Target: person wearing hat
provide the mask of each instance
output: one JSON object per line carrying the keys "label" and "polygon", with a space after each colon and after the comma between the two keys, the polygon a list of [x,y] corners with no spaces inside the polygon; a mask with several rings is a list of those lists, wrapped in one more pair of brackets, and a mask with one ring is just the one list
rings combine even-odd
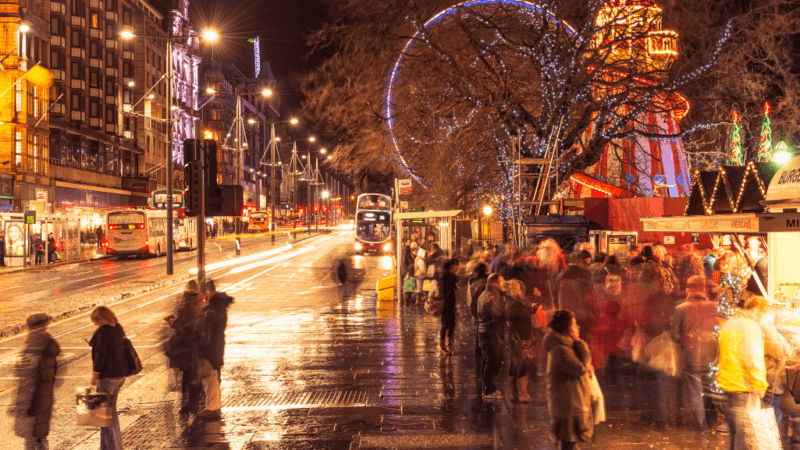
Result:
{"label": "person wearing hat", "polygon": [[27,319],[28,335],[26,340],[27,348],[25,353],[34,361],[39,360],[36,367],[34,391],[26,414],[34,419],[32,434],[26,438],[34,440],[36,444],[26,447],[35,448],[39,447],[48,448],[44,442],[49,434],[52,411],[54,403],[54,390],[57,367],[56,359],[60,352],[60,348],[57,342],[47,330],[48,325],[52,319],[49,315],[41,313],[31,315]]}
{"label": "person wearing hat", "polygon": [[705,277],[701,275],[694,275],[688,279],[686,288],[687,296],[685,301],[676,307],[673,313],[671,323],[671,338],[682,347],[682,354],[684,358],[684,369],[683,380],[692,416],[695,426],[698,430],[705,431],[707,427],[702,395],[703,391],[703,376],[710,364],[714,361],[716,354],[716,344],[714,336],[714,331],[717,324],[717,317],[716,304],[708,299],[706,293],[707,286]]}

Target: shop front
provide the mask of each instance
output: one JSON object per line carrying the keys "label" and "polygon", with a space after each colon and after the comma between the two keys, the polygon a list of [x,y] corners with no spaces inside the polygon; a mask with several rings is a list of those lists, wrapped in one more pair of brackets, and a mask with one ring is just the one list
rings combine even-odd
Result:
{"label": "shop front", "polygon": [[24,213],[0,213],[0,232],[4,239],[4,259],[6,266],[21,267],[32,263],[33,249],[31,244],[34,236],[40,235],[45,243],[51,234],[55,241],[56,249],[61,261],[77,260],[80,256],[80,218],[75,216],[45,214],[41,215],[37,214],[35,223],[26,225]]}

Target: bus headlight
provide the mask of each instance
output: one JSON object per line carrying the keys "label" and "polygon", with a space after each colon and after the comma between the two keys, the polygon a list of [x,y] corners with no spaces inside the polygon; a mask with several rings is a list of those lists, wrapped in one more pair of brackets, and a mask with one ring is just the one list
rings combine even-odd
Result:
{"label": "bus headlight", "polygon": [[391,247],[391,243],[386,243],[383,247],[383,251],[387,251],[385,252],[391,251],[392,245]]}
{"label": "bus headlight", "polygon": [[354,246],[356,250],[361,250],[363,247],[361,243],[360,242],[356,242]]}

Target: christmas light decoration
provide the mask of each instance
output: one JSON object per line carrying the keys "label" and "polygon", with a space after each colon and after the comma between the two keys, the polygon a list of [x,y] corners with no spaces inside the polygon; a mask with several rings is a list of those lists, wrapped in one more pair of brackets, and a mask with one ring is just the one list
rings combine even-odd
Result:
{"label": "christmas light decoration", "polygon": [[772,152],[771,137],[772,133],[771,128],[771,122],[769,116],[770,108],[769,103],[765,102],[764,107],[764,120],[762,126],[759,142],[759,145],[757,157],[757,162],[771,162],[772,158]]}
{"label": "christmas light decoration", "polygon": [[733,113],[733,125],[731,134],[730,153],[731,153],[730,160],[730,165],[735,166],[741,166],[744,162],[744,156],[742,151],[740,133],[740,129],[738,123],[738,115],[735,110]]}
{"label": "christmas light decoration", "polygon": [[[742,288],[742,278],[735,274],[731,273],[720,274],[720,285],[722,291],[718,300],[718,305],[717,309],[718,315],[727,319],[733,318],[738,310],[737,304],[741,298],[744,291]],[[711,382],[711,390],[718,393],[721,392],[716,378],[718,373],[718,359],[711,364],[709,373]],[[715,340],[718,344],[719,338],[719,327],[715,327]]]}

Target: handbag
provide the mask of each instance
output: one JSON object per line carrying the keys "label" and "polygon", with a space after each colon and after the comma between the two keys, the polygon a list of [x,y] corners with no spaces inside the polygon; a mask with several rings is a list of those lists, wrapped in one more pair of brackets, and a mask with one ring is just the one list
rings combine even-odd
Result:
{"label": "handbag", "polygon": [[103,393],[91,393],[91,388],[79,388],[76,397],[76,426],[101,427],[111,427],[113,424],[113,410],[110,395]]}
{"label": "handbag", "polygon": [[430,278],[434,278],[436,275],[436,266],[435,264],[431,264],[427,266],[427,277]]}
{"label": "handbag", "polygon": [[589,386],[594,422],[595,425],[600,423],[606,421],[606,412],[603,393],[598,381],[594,373],[589,373]]}
{"label": "handbag", "polygon": [[142,364],[138,355],[130,340],[126,337],[123,338],[124,349],[124,353],[128,368],[128,372],[127,376],[132,376],[137,374],[141,372],[143,368]]}
{"label": "handbag", "polygon": [[678,376],[682,371],[682,360],[678,346],[671,338],[670,333],[666,331],[652,340],[647,345],[644,352],[648,359],[648,365],[654,369],[672,377]]}
{"label": "handbag", "polygon": [[750,395],[745,409],[744,418],[744,426],[745,442],[748,448],[754,450],[768,450],[781,449],[782,445],[774,408],[763,408],[761,399],[754,395]]}
{"label": "handbag", "polygon": [[423,282],[422,289],[424,292],[428,292],[431,290],[432,284],[434,280],[432,279],[425,279]]}

